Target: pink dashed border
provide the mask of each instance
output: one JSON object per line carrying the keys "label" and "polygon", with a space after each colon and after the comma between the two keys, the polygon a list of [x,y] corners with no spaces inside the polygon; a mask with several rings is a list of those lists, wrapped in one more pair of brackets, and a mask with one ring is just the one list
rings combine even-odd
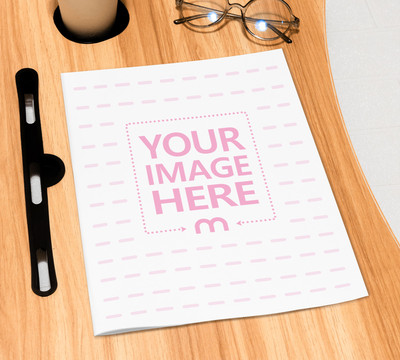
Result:
{"label": "pink dashed border", "polygon": [[265,173],[261,160],[261,157],[258,150],[249,116],[244,110],[239,112],[210,114],[197,116],[162,119],[144,121],[132,122],[125,124],[125,130],[128,142],[128,146],[130,154],[131,163],[133,171],[135,185],[137,192],[138,200],[143,227],[146,234],[151,234],[151,235],[171,232],[184,231],[187,229],[183,227],[178,228],[162,229],[151,231],[148,228],[144,212],[141,193],[135,163],[131,137],[129,131],[129,127],[138,124],[143,124],[178,121],[183,120],[189,120],[223,116],[244,115],[249,129],[251,139],[260,169],[267,194],[269,204],[273,214],[273,218],[264,218],[249,220],[240,220],[236,223],[241,226],[244,224],[267,222],[275,220],[277,217],[275,208],[273,203]]}

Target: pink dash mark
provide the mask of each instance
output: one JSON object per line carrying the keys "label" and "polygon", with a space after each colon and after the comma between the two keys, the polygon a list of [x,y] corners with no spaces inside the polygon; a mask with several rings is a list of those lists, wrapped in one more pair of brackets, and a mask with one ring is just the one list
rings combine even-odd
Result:
{"label": "pink dash mark", "polygon": [[333,253],[339,252],[339,249],[335,248],[337,249],[329,249],[324,251],[324,253],[328,254]]}
{"label": "pink dash mark", "polygon": [[214,301],[212,302],[208,302],[208,305],[212,305],[210,306],[217,305],[221,305],[225,304],[225,301]]}
{"label": "pink dash mark", "polygon": [[180,271],[178,272],[183,271],[187,271],[191,270],[191,267],[187,266],[189,267],[181,267],[175,268],[175,271]]}
{"label": "pink dash mark", "polygon": [[127,261],[137,259],[137,256],[135,255],[129,255],[131,256],[127,256],[121,257],[122,262],[123,261]]}
{"label": "pink dash mark", "polygon": [[174,309],[171,305],[170,307],[167,307],[157,308],[156,311],[161,312],[166,311],[170,311]]}
{"label": "pink dash mark", "polygon": [[326,232],[324,233],[319,233],[318,236],[321,237],[331,236],[335,234],[332,232]]}
{"label": "pink dash mark", "polygon": [[109,183],[109,185],[113,186],[120,185],[124,184],[124,181],[120,180],[122,181],[114,181]]}
{"label": "pink dash mark", "polygon": [[289,107],[290,105],[290,103],[288,102],[283,103],[277,104],[277,107],[281,108],[284,107]]}
{"label": "pink dash mark", "polygon": [[103,202],[99,203],[93,203],[89,205],[89,206],[93,208],[94,207],[100,207],[105,205],[105,203]]}
{"label": "pink dash mark", "polygon": [[302,165],[310,163],[310,161],[308,160],[303,160],[299,161],[296,161],[295,164],[298,165]]}
{"label": "pink dash mark", "polygon": [[89,149],[93,149],[96,148],[96,145],[90,144],[92,145],[85,145],[81,147],[81,148],[85,150]]}
{"label": "pink dash mark", "polygon": [[255,279],[255,282],[267,282],[272,280],[271,278],[267,277],[265,278],[261,278]]}
{"label": "pink dash mark", "polygon": [[188,251],[188,249],[175,249],[171,251],[171,253],[176,254],[180,253],[184,253]]}
{"label": "pink dash mark", "polygon": [[112,314],[114,315],[110,315],[106,316],[106,318],[107,320],[112,319],[118,318],[123,316],[121,315],[123,314]]}
{"label": "pink dash mark", "polygon": [[171,83],[175,81],[173,78],[167,78],[166,79],[162,79],[161,78],[160,83]]}
{"label": "pink dash mark", "polygon": [[130,106],[134,104],[132,101],[126,101],[124,102],[120,102],[119,101],[118,106]]}
{"label": "pink dash mark", "polygon": [[107,302],[115,301],[119,300],[119,297],[115,296],[117,297],[114,297],[106,298],[102,301]]}
{"label": "pink dash mark", "polygon": [[310,238],[310,235],[298,235],[300,236],[295,236],[296,241],[297,240],[301,240],[308,239]]}
{"label": "pink dash mark", "polygon": [[263,126],[263,128],[261,129],[266,130],[272,130],[278,128],[274,125],[269,125],[271,126]]}
{"label": "pink dash mark", "polygon": [[112,201],[112,204],[120,204],[127,203],[128,200],[126,199],[118,199],[120,200],[116,200]]}
{"label": "pink dash mark", "polygon": [[182,80],[187,81],[195,80],[198,78],[195,76],[185,76],[187,77],[183,77]]}
{"label": "pink dash mark", "polygon": [[133,237],[128,237],[130,238],[123,238],[118,240],[120,243],[131,242],[135,240]]}
{"label": "pink dash mark", "polygon": [[109,87],[105,84],[98,84],[100,85],[96,85],[92,88],[97,89],[101,89]]}
{"label": "pink dash mark", "polygon": [[237,299],[234,299],[234,302],[237,303],[243,302],[247,302],[251,300],[250,298],[241,298]]}
{"label": "pink dash mark", "polygon": [[267,66],[266,69],[267,71],[274,70],[278,69],[278,66],[274,65],[275,66]]}
{"label": "pink dash mark", "polygon": [[326,288],[318,288],[314,289],[311,289],[310,292],[312,293],[326,291]]}
{"label": "pink dash mark", "polygon": [[193,290],[197,287],[193,286],[188,286],[184,287],[181,287],[180,286],[179,291],[186,291]]}
{"label": "pink dash mark", "polygon": [[285,296],[293,296],[300,295],[303,293],[300,291],[295,291],[297,292],[293,292],[285,293]]}
{"label": "pink dash mark", "polygon": [[287,240],[286,238],[277,238],[269,240],[273,243],[279,242],[283,242]]}
{"label": "pink dash mark", "polygon": [[330,272],[334,272],[343,271],[347,268],[344,267],[340,267],[338,268],[334,268],[330,269]]}
{"label": "pink dash mark", "polygon": [[254,69],[250,69],[246,70],[246,73],[255,73],[259,72],[259,69],[257,68],[252,68]]}
{"label": "pink dash mark", "polygon": [[111,107],[111,104],[107,103],[103,103],[105,104],[99,104],[95,107],[100,108],[107,108]]}
{"label": "pink dash mark", "polygon": [[219,97],[223,96],[223,93],[212,93],[208,95],[210,96],[208,97]]}
{"label": "pink dash mark", "polygon": [[310,202],[317,202],[322,201],[322,198],[311,198],[306,201]]}
{"label": "pink dash mark", "polygon": [[156,103],[156,100],[152,99],[146,99],[148,100],[144,100],[140,103],[145,104],[151,104]]}
{"label": "pink dash mark", "polygon": [[273,299],[276,298],[276,295],[271,294],[273,295],[268,295],[260,296],[260,299],[263,300]]}
{"label": "pink dash mark", "polygon": [[104,163],[108,166],[120,165],[121,163],[122,162],[117,160],[115,161],[111,161]]}
{"label": "pink dash mark", "polygon": [[77,86],[79,87],[74,87],[73,90],[76,91],[82,91],[87,89],[87,87],[85,86]]}
{"label": "pink dash mark", "polygon": [[321,271],[311,271],[313,272],[308,272],[304,274],[307,276],[311,276],[320,275],[321,273]]}
{"label": "pink dash mark", "polygon": [[261,88],[254,88],[253,87],[252,92],[260,92],[265,90],[265,88],[263,87],[259,87]]}
{"label": "pink dash mark", "polygon": [[163,252],[154,252],[152,253],[148,253],[144,256],[148,257],[151,257],[163,255]]}
{"label": "pink dash mark", "polygon": [[247,283],[247,281],[243,280],[237,280],[239,281],[234,281],[230,282],[230,285],[242,285]]}
{"label": "pink dash mark", "polygon": [[99,281],[103,283],[115,281],[116,279],[116,277],[110,277],[108,278],[104,278]]}
{"label": "pink dash mark", "polygon": [[155,271],[151,271],[150,270],[149,275],[157,275],[166,273],[166,270],[153,270]]}
{"label": "pink dash mark", "polygon": [[222,243],[221,248],[229,248],[238,246],[238,244],[234,243],[229,243],[225,244],[223,244]]}
{"label": "pink dash mark", "polygon": [[284,279],[292,279],[297,277],[297,275],[293,274],[287,274],[289,275],[284,275],[279,278],[286,280]]}
{"label": "pink dash mark", "polygon": [[239,75],[239,72],[238,71],[234,71],[232,72],[228,72],[227,71],[226,76],[232,76]]}
{"label": "pink dash mark", "polygon": [[317,254],[314,252],[307,252],[309,253],[304,253],[300,254],[300,257],[305,257],[314,256]]}
{"label": "pink dash mark", "polygon": [[218,76],[218,74],[207,74],[203,77],[206,79],[217,78]]}
{"label": "pink dash mark", "polygon": [[98,261],[99,266],[100,265],[112,263],[114,262],[113,259],[106,259],[104,260]]}
{"label": "pink dash mark", "polygon": [[249,261],[252,263],[259,263],[266,262],[267,259],[265,258],[256,258],[258,259],[253,259]]}
{"label": "pink dash mark", "polygon": [[300,203],[300,201],[298,200],[294,200],[290,201],[287,201],[283,204],[288,205],[296,205]]}
{"label": "pink dash mark", "polygon": [[288,255],[285,255],[281,256],[275,257],[275,260],[279,260],[277,261],[284,260],[288,260],[292,258],[292,256]]}
{"label": "pink dash mark", "polygon": [[234,90],[236,91],[231,91],[230,94],[233,95],[238,95],[243,94],[246,92],[243,90]]}
{"label": "pink dash mark", "polygon": [[140,297],[144,295],[144,293],[131,293],[133,294],[129,294],[128,297],[129,298],[131,298]]}
{"label": "pink dash mark", "polygon": [[253,245],[257,245],[262,244],[262,241],[249,241],[251,242],[246,242],[246,245],[250,245],[249,246]]}
{"label": "pink dash mark", "polygon": [[138,315],[145,314],[148,312],[145,310],[138,310],[140,311],[136,311],[129,313],[132,315]]}
{"label": "pink dash mark", "polygon": [[304,222],[307,220],[304,218],[293,218],[295,219],[290,219],[291,224],[292,223]]}
{"label": "pink dash mark", "polygon": [[121,225],[126,224],[131,222],[131,219],[122,219],[115,222],[116,225]]}
{"label": "pink dash mark", "polygon": [[334,287],[336,288],[342,288],[347,287],[351,285],[350,283],[346,283],[342,284],[339,284]]}
{"label": "pink dash mark", "polygon": [[314,182],[317,180],[314,178],[304,178],[306,179],[302,179],[301,182],[304,183]]}
{"label": "pink dash mark", "polygon": [[284,88],[284,85],[283,84],[277,84],[279,85],[274,85],[273,84],[272,89],[276,90],[274,89],[280,89]]}
{"label": "pink dash mark", "polygon": [[207,288],[219,287],[222,285],[219,283],[213,283],[211,284],[205,284],[204,287]]}
{"label": "pink dash mark", "polygon": [[157,290],[153,291],[153,294],[163,294],[168,293],[172,290],[168,289],[160,289],[162,290]]}
{"label": "pink dash mark", "polygon": [[109,225],[106,223],[97,223],[99,224],[95,224],[94,223],[93,228],[101,228],[106,227]]}
{"label": "pink dash mark", "polygon": [[286,123],[285,122],[284,127],[292,127],[297,126],[297,123],[291,122],[293,123]]}
{"label": "pink dash mark", "polygon": [[81,124],[83,125],[79,125],[80,130],[81,129],[85,129],[93,127],[93,125],[91,124]]}
{"label": "pink dash mark", "polygon": [[328,217],[328,215],[321,215],[317,216],[312,217],[314,218],[312,219],[317,220],[327,219]]}
{"label": "pink dash mark", "polygon": [[199,307],[199,304],[187,304],[182,306],[184,309],[195,308]]}
{"label": "pink dash mark", "polygon": [[128,199],[120,199],[118,200],[113,200],[113,201],[112,203],[116,205],[120,204],[124,204],[128,202]]}
{"label": "pink dash mark", "polygon": [[268,148],[279,148],[283,146],[282,143],[274,143],[276,144],[272,144],[268,145]]}
{"label": "pink dash mark", "polygon": [[133,278],[140,277],[140,273],[134,273],[132,274],[127,274],[123,277],[128,279],[130,278]]}
{"label": "pink dash mark", "polygon": [[148,85],[152,84],[152,81],[148,80],[146,81],[140,81],[139,80],[138,85]]}
{"label": "pink dash mark", "polygon": [[101,122],[100,125],[102,127],[106,127],[115,125],[114,124],[114,122]]}
{"label": "pink dash mark", "polygon": [[198,247],[195,249],[199,251],[210,250],[214,248],[211,246],[204,246],[200,247]]}
{"label": "pink dash mark", "polygon": [[86,187],[89,189],[98,188],[102,186],[101,184],[91,184]]}
{"label": "pink dash mark", "polygon": [[283,186],[287,185],[291,185],[294,184],[294,181],[281,181],[283,182],[279,182],[279,185]]}
{"label": "pink dash mark", "polygon": [[257,110],[267,110],[271,108],[269,105],[261,105],[263,106],[259,106],[258,105]]}
{"label": "pink dash mark", "polygon": [[116,83],[115,86],[118,87],[123,87],[130,86],[130,83],[128,82],[125,82],[121,83]]}
{"label": "pink dash mark", "polygon": [[180,99],[176,97],[171,97],[173,98],[165,98],[164,101],[167,102],[172,102],[177,101]]}
{"label": "pink dash mark", "polygon": [[199,268],[204,269],[209,268],[213,268],[217,266],[216,264],[204,264],[199,266],[201,267]]}
{"label": "pink dash mark", "polygon": [[290,164],[286,163],[279,163],[272,165],[277,168],[284,167],[286,167]]}
{"label": "pink dash mark", "polygon": [[231,262],[226,262],[225,265],[228,266],[233,266],[242,264],[242,262],[240,261],[229,261]]}
{"label": "pink dash mark", "polygon": [[304,144],[303,143],[303,141],[299,140],[297,141],[293,141],[289,143],[289,144],[293,146],[298,145]]}
{"label": "pink dash mark", "polygon": [[96,247],[105,246],[109,245],[112,243],[108,241],[105,242],[100,242],[95,244]]}
{"label": "pink dash mark", "polygon": [[85,105],[81,105],[83,106],[77,106],[76,109],[79,110],[88,110],[89,108],[89,106]]}
{"label": "pink dash mark", "polygon": [[192,96],[187,96],[188,101],[189,100],[199,99],[202,97],[199,95],[190,95]]}

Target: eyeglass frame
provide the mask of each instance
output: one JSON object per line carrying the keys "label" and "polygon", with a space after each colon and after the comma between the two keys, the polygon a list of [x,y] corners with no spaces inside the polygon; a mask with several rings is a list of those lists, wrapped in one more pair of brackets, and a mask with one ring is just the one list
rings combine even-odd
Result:
{"label": "eyeglass frame", "polygon": [[[180,9],[181,18],[174,20],[174,24],[182,24],[188,22],[192,27],[203,28],[213,26],[221,22],[225,17],[233,19],[241,19],[246,31],[256,38],[265,41],[272,41],[280,38],[287,43],[292,43],[292,40],[285,34],[292,28],[299,29],[300,19],[294,15],[290,6],[283,0],[273,0],[276,1],[280,1],[288,10],[290,14],[290,20],[285,22],[288,24],[288,28],[283,32],[279,30],[269,22],[277,22],[282,23],[282,21],[261,19],[253,19],[245,16],[247,10],[251,4],[258,0],[251,0],[244,5],[236,3],[230,3],[230,0],[226,0],[227,7],[223,11],[210,8],[181,0],[176,0],[176,7]],[[216,12],[219,14],[223,13],[216,21],[206,25],[199,25],[189,22],[208,15],[205,14],[199,14],[188,17],[184,17],[182,11],[182,6],[183,4]],[[248,27],[245,19],[258,20],[264,20],[269,28],[278,36],[274,38],[264,38],[253,33]],[[233,8],[237,8],[241,11],[241,15],[229,13]],[[260,1],[271,1],[269,0],[259,0]]]}

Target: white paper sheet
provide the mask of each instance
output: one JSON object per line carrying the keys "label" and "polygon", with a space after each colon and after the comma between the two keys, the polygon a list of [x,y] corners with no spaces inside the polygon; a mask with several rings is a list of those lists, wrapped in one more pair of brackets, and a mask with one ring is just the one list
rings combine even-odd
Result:
{"label": "white paper sheet", "polygon": [[99,335],[223,319],[277,313],[332,304],[367,296],[367,292],[299,100],[282,51],[276,50],[251,55],[174,64],[62,74],[62,80],[93,323],[95,335]]}

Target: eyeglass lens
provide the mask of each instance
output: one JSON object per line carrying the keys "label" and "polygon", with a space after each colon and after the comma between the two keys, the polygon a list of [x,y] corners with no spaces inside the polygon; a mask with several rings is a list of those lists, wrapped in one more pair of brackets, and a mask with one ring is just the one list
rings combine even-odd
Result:
{"label": "eyeglass lens", "polygon": [[182,16],[186,18],[190,18],[189,23],[194,26],[203,27],[209,26],[217,22],[222,17],[227,6],[228,5],[226,0],[194,0],[189,2],[184,2],[182,5]]}

